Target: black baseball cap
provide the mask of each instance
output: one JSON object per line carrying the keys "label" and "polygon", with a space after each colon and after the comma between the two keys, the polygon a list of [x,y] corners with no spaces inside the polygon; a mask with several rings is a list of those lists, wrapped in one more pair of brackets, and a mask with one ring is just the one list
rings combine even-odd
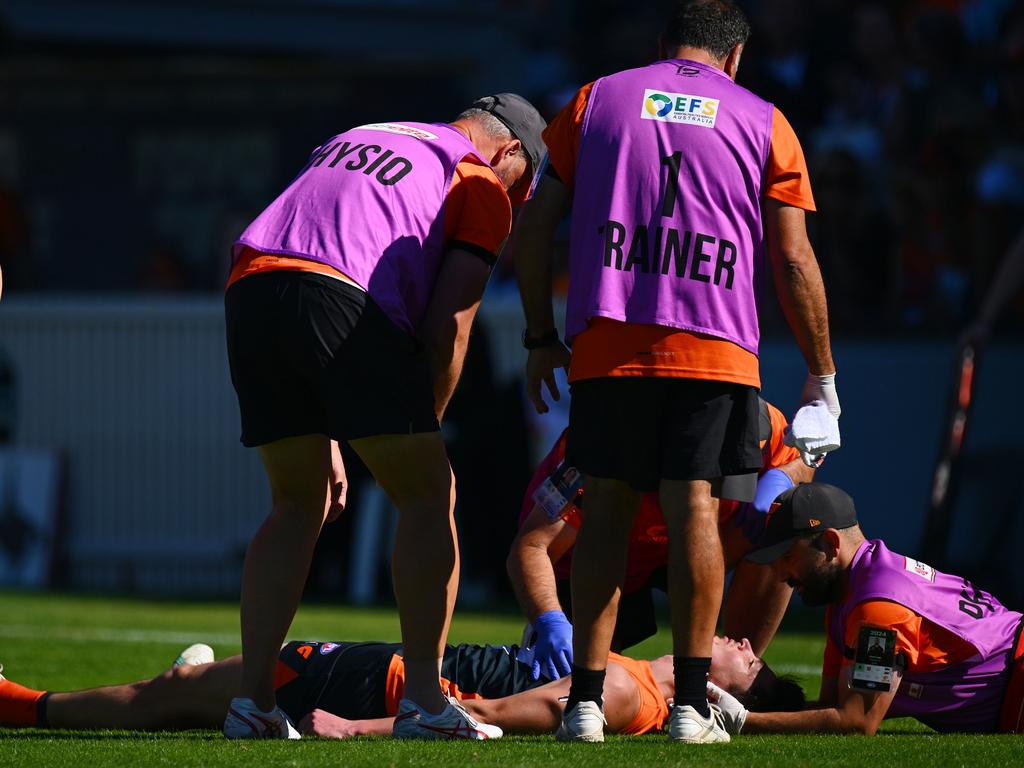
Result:
{"label": "black baseball cap", "polygon": [[513,93],[501,93],[476,99],[469,107],[482,110],[493,115],[499,120],[520,140],[531,163],[532,174],[536,176],[541,168],[543,159],[546,153],[546,148],[541,135],[547,124],[545,120],[531,103],[520,95]]}
{"label": "black baseball cap", "polygon": [[808,483],[796,486],[783,492],[772,506],[760,547],[747,555],[747,559],[759,564],[769,564],[785,554],[797,539],[828,528],[841,529],[848,528],[858,523],[853,499],[844,491],[837,487],[823,483]]}

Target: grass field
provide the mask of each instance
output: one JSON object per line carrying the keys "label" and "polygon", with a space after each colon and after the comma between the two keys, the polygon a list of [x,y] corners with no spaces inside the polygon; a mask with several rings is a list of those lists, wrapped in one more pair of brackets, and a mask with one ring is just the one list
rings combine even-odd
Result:
{"label": "grass field", "polygon": [[[1005,736],[939,736],[911,720],[892,720],[877,737],[738,737],[729,745],[687,749],[668,744],[662,737],[612,737],[603,745],[561,745],[548,738],[509,737],[494,743],[407,743],[375,738],[338,742],[311,739],[295,743],[229,743],[212,731],[148,734],[120,732],[68,732],[0,729],[0,766],[228,766],[266,764],[277,766],[529,766],[552,765],[597,768],[634,765],[743,766],[899,765],[904,766],[1024,766],[1024,740]],[[223,603],[152,602],[91,597],[0,593],[0,659],[9,677],[25,685],[52,690],[64,690],[148,678],[166,668],[184,646],[197,641],[209,642],[220,657],[239,652],[236,605]],[[397,616],[390,610],[309,606],[301,611],[293,627],[292,638],[344,640],[398,640]],[[812,697],[818,692],[816,672],[824,643],[818,635],[784,634],[778,637],[766,658],[776,669],[798,675]],[[458,613],[451,633],[452,642],[516,643],[523,624],[513,615]],[[669,651],[669,639],[664,632],[634,650],[636,656],[655,656]]]}

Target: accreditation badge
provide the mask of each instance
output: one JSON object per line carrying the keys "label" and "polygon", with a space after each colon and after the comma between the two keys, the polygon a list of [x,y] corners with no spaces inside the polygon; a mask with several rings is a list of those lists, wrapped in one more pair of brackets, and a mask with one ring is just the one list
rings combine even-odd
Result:
{"label": "accreditation badge", "polygon": [[863,625],[859,629],[850,684],[850,688],[875,692],[890,692],[895,677],[896,639],[896,630],[886,629]]}
{"label": "accreditation badge", "polygon": [[568,464],[563,460],[551,474],[533,493],[533,500],[545,513],[549,521],[553,522],[560,518],[569,504],[574,502],[578,507],[582,499],[582,474],[574,467]]}

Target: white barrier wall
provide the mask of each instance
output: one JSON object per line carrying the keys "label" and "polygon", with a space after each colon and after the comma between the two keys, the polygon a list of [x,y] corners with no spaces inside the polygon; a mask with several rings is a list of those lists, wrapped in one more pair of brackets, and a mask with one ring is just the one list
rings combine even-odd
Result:
{"label": "white barrier wall", "polygon": [[[237,406],[227,370],[221,297],[186,298],[5,298],[0,307],[0,351],[10,357],[16,378],[16,442],[26,448],[60,448],[68,461],[68,572],[73,586],[164,591],[226,592],[237,588],[245,546],[269,505],[269,495],[256,453],[240,446]],[[952,341],[856,341],[837,345],[844,448],[828,460],[819,477],[849,489],[871,534],[884,536],[897,551],[913,552],[917,547],[948,389]],[[975,528],[995,519],[993,508],[1023,504],[1024,490],[1015,464],[1024,447],[1019,388],[1024,376],[1024,350],[1019,342],[1001,342],[984,351],[968,452],[997,471],[1004,462],[1011,466],[998,483],[969,488],[962,505],[981,504],[986,513],[973,516]],[[507,292],[487,295],[479,318],[489,331],[495,377],[503,383],[520,376],[525,358],[519,339],[523,321],[517,295]],[[763,393],[789,414],[794,409],[806,369],[792,341],[781,339],[762,344]],[[533,424],[535,434],[556,435],[566,414],[563,410]]]}
{"label": "white barrier wall", "polygon": [[[237,404],[230,380],[224,342],[222,297],[128,297],[58,298],[5,297],[0,309],[0,352],[9,358],[16,380],[16,445],[61,450],[68,468],[66,551],[72,586],[160,591],[229,591],[237,588],[245,546],[269,507],[269,492],[256,453],[240,446]],[[494,341],[497,376],[504,380],[522,371],[519,302],[497,298],[482,316]]]}
{"label": "white barrier wall", "polygon": [[61,448],[68,460],[67,540],[71,582],[76,586],[112,586],[160,589],[162,579],[174,578],[176,590],[189,587],[224,589],[237,583],[243,549],[269,504],[266,484],[255,453],[240,447],[237,408],[227,368],[221,299],[105,299],[6,300],[0,312],[0,348],[11,358],[16,379],[16,443],[25,447]]}

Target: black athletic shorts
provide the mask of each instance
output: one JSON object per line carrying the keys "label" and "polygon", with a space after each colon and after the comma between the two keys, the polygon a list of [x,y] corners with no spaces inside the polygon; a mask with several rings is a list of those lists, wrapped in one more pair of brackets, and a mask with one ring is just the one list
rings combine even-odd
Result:
{"label": "black athletic shorts", "polygon": [[227,345],[232,381],[239,399],[243,445],[258,446],[289,437],[320,433],[341,441],[383,434],[405,434],[437,431],[430,366],[421,342],[394,323],[366,293],[336,278],[301,271],[278,270],[242,277],[225,294]]}
{"label": "black athletic shorts", "polygon": [[623,480],[639,491],[658,491],[660,479],[684,481],[723,479],[735,490],[725,496],[742,501],[752,500],[758,471],[763,461],[759,445],[759,405],[757,388],[737,384],[677,378],[610,377],[581,380],[572,384],[566,461],[590,476]]}
{"label": "black athletic shorts", "polygon": [[[658,628],[652,590],[657,589],[667,595],[667,566],[662,566],[651,573],[647,582],[642,586],[630,592],[623,592],[620,597],[616,623],[612,638],[611,651],[619,653],[655,635]],[[558,598],[567,616],[572,616],[571,584],[569,579],[559,579],[556,583]]]}
{"label": "black athletic shorts", "polygon": [[[278,704],[295,723],[316,708],[349,719],[380,718],[396,714],[388,709],[386,696],[388,671],[394,656],[403,653],[401,644],[379,642],[339,643],[299,641],[286,644],[279,654],[276,697]],[[529,666],[516,660],[518,646],[484,646],[463,644],[446,646],[440,675],[464,693],[473,693],[488,699],[508,696],[545,684],[546,680],[533,681]]]}

